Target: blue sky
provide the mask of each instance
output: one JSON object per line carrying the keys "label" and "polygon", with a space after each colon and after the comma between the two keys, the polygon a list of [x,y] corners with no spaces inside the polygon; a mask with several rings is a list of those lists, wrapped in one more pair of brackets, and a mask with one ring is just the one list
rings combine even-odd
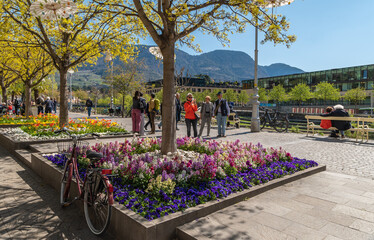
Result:
{"label": "blue sky", "polygon": [[[271,43],[259,44],[259,65],[268,65],[281,62],[292,66],[300,68],[305,71],[313,71],[369,64],[374,64],[374,0],[295,0],[291,5],[278,8],[275,12],[285,15],[290,23],[290,28],[289,33],[297,35],[297,41],[288,48],[283,45],[279,45],[275,46]],[[199,43],[203,52],[209,52],[217,49],[236,50],[245,52],[254,58],[254,31],[253,27],[248,27],[246,33],[240,34],[235,34],[230,37],[231,42],[229,47],[224,47],[215,39],[211,37],[197,33],[195,33],[197,43]],[[193,55],[198,54],[189,48],[182,47],[181,49]],[[152,44],[149,40],[145,44]],[[258,37],[261,41],[262,36]]]}

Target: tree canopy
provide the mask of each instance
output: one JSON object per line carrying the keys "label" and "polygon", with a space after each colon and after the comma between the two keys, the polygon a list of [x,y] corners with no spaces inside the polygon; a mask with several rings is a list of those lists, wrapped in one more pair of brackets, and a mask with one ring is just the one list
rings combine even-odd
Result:
{"label": "tree canopy", "polygon": [[335,88],[333,84],[326,82],[322,82],[318,84],[317,83],[316,89],[314,93],[314,96],[318,99],[320,99],[324,101],[325,104],[327,100],[337,100],[341,98],[341,96],[339,90],[340,89]]}
{"label": "tree canopy", "polygon": [[305,84],[306,83],[300,83],[293,87],[289,93],[290,99],[295,101],[299,103],[309,100],[313,95],[311,92],[310,87]]}

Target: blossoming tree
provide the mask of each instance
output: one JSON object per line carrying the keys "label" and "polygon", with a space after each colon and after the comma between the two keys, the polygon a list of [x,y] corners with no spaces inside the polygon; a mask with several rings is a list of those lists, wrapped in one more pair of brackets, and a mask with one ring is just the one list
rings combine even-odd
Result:
{"label": "blossoming tree", "polygon": [[103,6],[94,4],[92,0],[73,0],[77,7],[77,11],[74,15],[67,18],[59,16],[56,14],[50,19],[43,19],[40,17],[35,17],[30,10],[31,0],[8,0],[0,2],[1,13],[4,17],[10,19],[17,24],[25,31],[32,35],[34,41],[38,43],[37,47],[41,48],[51,57],[54,67],[58,70],[60,77],[60,114],[59,118],[60,126],[67,125],[68,121],[68,114],[67,73],[70,68],[75,68],[83,63],[88,64],[94,64],[98,57],[102,56],[103,52],[109,51],[115,56],[120,55],[124,60],[133,54],[133,44],[135,40],[129,33],[139,29],[134,18],[130,18],[118,17],[118,13],[108,11],[103,13]]}
{"label": "blossoming tree", "polygon": [[102,6],[107,6],[107,11],[111,12],[115,11],[123,15],[134,16],[138,17],[141,21],[151,37],[160,49],[163,57],[163,106],[163,110],[162,153],[175,152],[176,148],[175,113],[175,105],[174,96],[175,92],[174,75],[174,57],[175,47],[177,43],[184,44],[197,50],[200,48],[193,43],[194,39],[192,33],[198,30],[213,35],[224,44],[229,43],[228,34],[235,32],[244,32],[247,23],[258,26],[265,34],[264,42],[270,40],[276,43],[284,43],[288,44],[295,41],[295,37],[286,35],[285,32],[289,26],[285,18],[281,15],[267,14],[266,6],[276,1],[273,0],[171,0],[94,0]]}

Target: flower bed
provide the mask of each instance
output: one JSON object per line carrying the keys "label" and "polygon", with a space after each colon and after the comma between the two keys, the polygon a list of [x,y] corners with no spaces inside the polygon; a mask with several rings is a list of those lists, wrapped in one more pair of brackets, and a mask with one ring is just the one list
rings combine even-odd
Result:
{"label": "flower bed", "polygon": [[[295,158],[282,149],[265,148],[259,144],[255,145],[248,143],[232,142],[202,141],[198,139],[186,138],[181,138],[177,140],[178,151],[173,154],[161,155],[160,150],[161,139],[136,139],[122,143],[97,144],[89,148],[104,154],[104,158],[94,163],[97,167],[112,168],[119,176],[113,180],[115,200],[149,220],[154,219],[210,201],[225,197],[233,193],[247,189],[254,185],[264,183],[283,176],[288,175],[307,168],[317,166],[316,162]],[[81,172],[90,162],[82,150],[79,156],[79,163]],[[61,155],[47,156],[45,157],[63,167],[64,161]]]}
{"label": "flower bed", "polygon": [[0,125],[17,125],[22,124],[26,125],[29,124],[33,124],[37,122],[44,123],[48,123],[57,122],[58,120],[58,116],[54,114],[45,114],[47,115],[30,116],[27,118],[24,116],[17,115],[17,116],[4,115],[0,117]]}
{"label": "flower bed", "polygon": [[[17,116],[11,121],[12,118],[6,117],[2,118],[3,122],[10,125],[21,124],[25,125],[15,129],[6,129],[0,130],[2,132],[9,135],[16,136],[17,140],[43,139],[58,138],[66,138],[62,135],[58,136],[54,135],[54,131],[59,129],[58,115],[48,114],[46,115],[41,115],[27,119],[23,117]],[[83,118],[75,120],[70,119],[67,128],[71,130],[75,134],[82,134],[90,132],[94,132],[100,134],[105,135],[126,134],[127,132],[124,128],[120,127],[117,123],[110,120],[100,119],[94,119]]]}

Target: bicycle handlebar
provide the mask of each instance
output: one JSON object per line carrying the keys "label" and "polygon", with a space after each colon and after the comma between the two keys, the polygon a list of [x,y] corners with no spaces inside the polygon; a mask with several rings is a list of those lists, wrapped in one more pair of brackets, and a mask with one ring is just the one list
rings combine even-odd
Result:
{"label": "bicycle handlebar", "polygon": [[54,131],[55,134],[59,134],[63,132],[67,133],[70,137],[80,139],[89,135],[93,135],[91,136],[98,138],[101,136],[99,134],[93,133],[88,133],[81,135],[73,135],[71,134],[71,130],[70,130],[65,127],[59,130]]}

